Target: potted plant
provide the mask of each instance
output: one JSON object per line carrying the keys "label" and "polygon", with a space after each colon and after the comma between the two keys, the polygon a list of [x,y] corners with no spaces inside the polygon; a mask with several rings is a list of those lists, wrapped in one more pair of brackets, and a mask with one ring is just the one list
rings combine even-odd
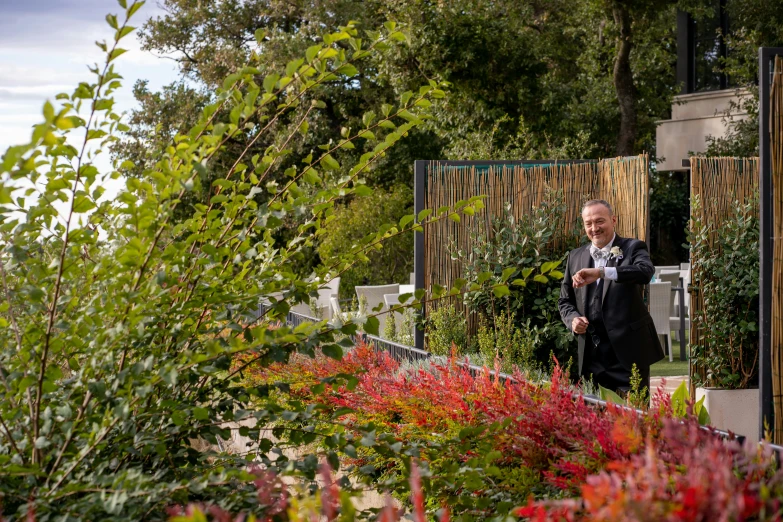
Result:
{"label": "potted plant", "polygon": [[[692,306],[691,359],[691,376],[698,400],[703,397],[714,427],[734,432],[755,440],[759,438],[759,401],[758,378],[759,340],[758,326],[759,304],[759,233],[758,200],[754,198],[744,203],[738,201],[732,206],[737,212],[722,222],[706,224],[694,217],[691,224],[692,290],[697,301],[700,296],[701,306]],[[697,196],[692,203],[697,210],[700,202]]]}

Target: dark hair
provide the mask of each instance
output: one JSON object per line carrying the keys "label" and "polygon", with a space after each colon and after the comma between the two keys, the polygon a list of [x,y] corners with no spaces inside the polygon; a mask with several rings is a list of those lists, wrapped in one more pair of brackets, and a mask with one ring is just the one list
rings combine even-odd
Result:
{"label": "dark hair", "polygon": [[611,206],[606,200],[598,199],[591,199],[584,203],[582,209],[582,213],[588,207],[596,205],[602,205],[608,209],[610,216],[614,214]]}

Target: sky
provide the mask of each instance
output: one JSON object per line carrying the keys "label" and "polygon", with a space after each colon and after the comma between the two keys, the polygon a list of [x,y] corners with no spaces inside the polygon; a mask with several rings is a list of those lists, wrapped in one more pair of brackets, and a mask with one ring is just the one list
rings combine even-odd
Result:
{"label": "sky", "polygon": [[[107,13],[116,14],[123,21],[122,10],[115,0],[0,0],[0,157],[9,146],[29,140],[32,125],[40,121],[44,100],[53,100],[58,92],[71,92],[80,81],[93,81],[93,77],[86,66],[104,62],[102,52],[93,44],[97,40],[112,41],[114,32],[104,20]],[[137,79],[147,79],[151,89],[155,90],[177,79],[177,69],[174,61],[142,51],[135,32],[123,39],[121,47],[129,50],[115,61],[115,69],[124,77],[122,90],[115,92],[115,109],[119,112],[127,111],[135,106],[131,88]],[[150,0],[133,16],[131,25],[139,27],[149,18],[163,13],[154,0]]]}

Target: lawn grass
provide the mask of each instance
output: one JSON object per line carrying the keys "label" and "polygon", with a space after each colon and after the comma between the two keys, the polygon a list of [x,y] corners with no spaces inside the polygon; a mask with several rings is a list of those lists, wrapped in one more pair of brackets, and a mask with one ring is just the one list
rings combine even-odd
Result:
{"label": "lawn grass", "polygon": [[[689,372],[689,360],[681,361],[679,360],[680,350],[679,342],[672,340],[674,358],[673,362],[669,362],[668,356],[659,362],[650,366],[650,373],[651,377],[688,376]],[[686,348],[686,358],[689,354]]]}

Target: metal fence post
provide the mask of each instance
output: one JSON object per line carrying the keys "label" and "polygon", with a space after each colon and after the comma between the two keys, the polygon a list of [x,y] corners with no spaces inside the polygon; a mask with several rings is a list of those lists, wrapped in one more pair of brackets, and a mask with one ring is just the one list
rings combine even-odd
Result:
{"label": "metal fence post", "polygon": [[[423,160],[416,160],[414,163],[414,210],[417,221],[419,213],[425,208],[425,194],[427,161]],[[416,290],[425,288],[425,251],[424,234],[421,232],[414,232],[414,282]],[[424,331],[418,324],[415,330],[414,341],[415,349],[424,350]],[[418,316],[422,319],[426,318],[426,304],[422,303]]]}

